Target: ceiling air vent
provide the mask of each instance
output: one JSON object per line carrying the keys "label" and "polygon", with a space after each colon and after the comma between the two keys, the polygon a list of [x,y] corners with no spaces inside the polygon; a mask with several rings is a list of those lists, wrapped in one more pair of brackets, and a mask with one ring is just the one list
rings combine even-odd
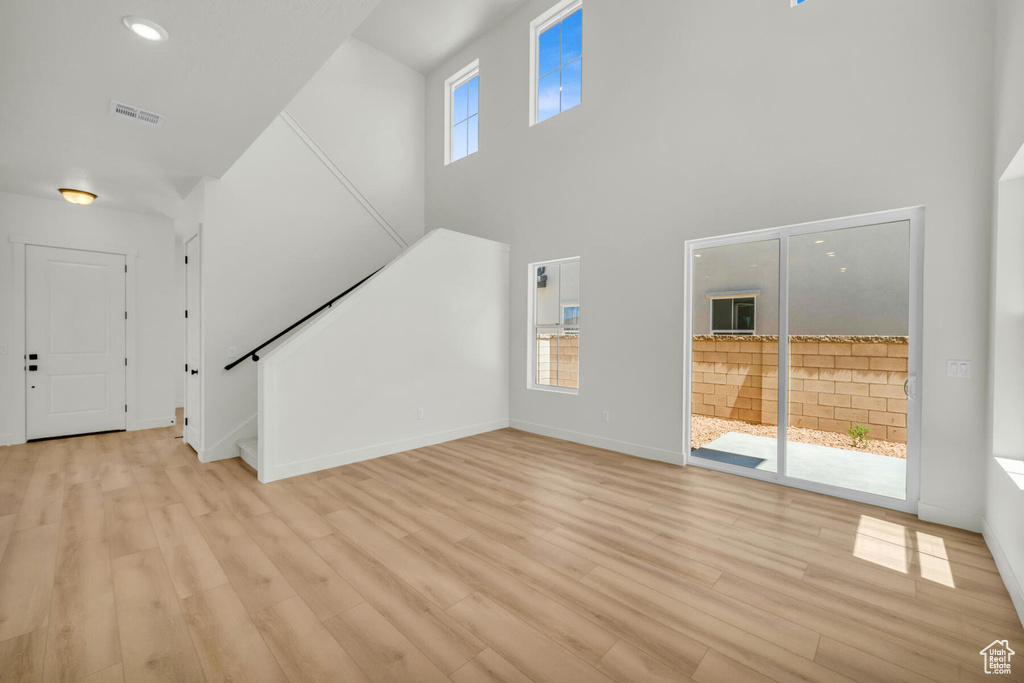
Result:
{"label": "ceiling air vent", "polygon": [[112,116],[133,120],[151,126],[157,126],[161,124],[164,116],[122,103],[115,101],[111,101],[109,112]]}

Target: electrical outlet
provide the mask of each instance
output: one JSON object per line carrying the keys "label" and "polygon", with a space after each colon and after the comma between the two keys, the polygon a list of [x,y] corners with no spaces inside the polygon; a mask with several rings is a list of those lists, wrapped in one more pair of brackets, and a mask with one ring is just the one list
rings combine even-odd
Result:
{"label": "electrical outlet", "polygon": [[966,360],[947,360],[947,377],[964,378],[970,378],[972,370],[972,361]]}
{"label": "electrical outlet", "polygon": [[602,412],[602,421],[606,423],[610,422],[610,415],[609,411],[606,410]]}
{"label": "electrical outlet", "polygon": [[8,349],[7,345],[0,345],[0,355],[7,355],[8,351]]}
{"label": "electrical outlet", "polygon": [[418,409],[418,416],[417,416],[419,420],[423,420],[425,415],[424,407],[423,409],[422,407]]}

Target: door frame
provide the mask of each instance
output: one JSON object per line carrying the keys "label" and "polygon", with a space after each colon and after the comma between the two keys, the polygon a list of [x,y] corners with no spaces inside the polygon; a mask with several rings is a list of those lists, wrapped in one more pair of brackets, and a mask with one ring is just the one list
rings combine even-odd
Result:
{"label": "door frame", "polygon": [[[917,514],[920,489],[923,319],[923,271],[925,207],[920,206],[685,241],[686,260],[684,282],[684,395],[683,445],[684,463],[896,510]],[[789,354],[784,352],[787,348],[789,314],[788,239],[792,236],[898,222],[910,222],[910,254],[909,273],[910,291],[908,369],[910,399],[907,410],[907,497],[905,501],[820,483],[797,479],[786,475],[786,461],[788,406],[788,381],[780,381],[778,391],[778,442],[780,446],[776,473],[711,461],[698,463],[691,459],[693,323],[693,255],[697,249],[777,239],[779,243],[779,378],[789,377]]]}
{"label": "door frame", "polygon": [[[199,329],[199,341],[200,371],[198,376],[199,386],[199,404],[196,411],[202,416],[205,397],[205,341],[202,311],[205,305],[203,281],[203,267],[204,262],[203,253],[203,234],[202,223],[198,227],[195,233],[187,236],[183,239],[183,254],[187,257],[189,244],[193,239],[198,240],[197,244],[200,256],[198,267],[199,310],[190,315],[190,319],[194,318]],[[182,424],[182,438],[183,442],[190,445],[202,462],[203,454],[203,443],[205,439],[205,420],[201,419],[199,427],[199,443],[192,443],[188,441],[188,434],[184,424]],[[183,290],[182,312],[188,309],[188,270],[186,265],[182,272],[185,279]],[[185,379],[183,421],[190,414],[188,384],[188,374]],[[189,324],[187,320],[183,328],[183,354],[186,364],[188,363],[188,332]]]}
{"label": "door frame", "polygon": [[[137,421],[136,380],[137,355],[136,351],[137,289],[137,265],[138,251],[114,245],[96,245],[85,240],[67,239],[51,239],[10,235],[9,240],[13,248],[13,301],[15,309],[12,318],[14,323],[12,351],[15,358],[19,355],[25,358],[27,341],[26,278],[26,246],[36,246],[123,255],[128,269],[125,278],[125,309],[128,315],[125,328],[125,351],[127,359],[125,378],[125,396],[128,407],[125,421],[126,431],[148,428],[155,425],[139,426]],[[27,378],[24,370],[14,386],[20,397],[15,407],[16,413],[14,422],[17,431],[13,435],[11,445],[26,443],[27,430]]]}

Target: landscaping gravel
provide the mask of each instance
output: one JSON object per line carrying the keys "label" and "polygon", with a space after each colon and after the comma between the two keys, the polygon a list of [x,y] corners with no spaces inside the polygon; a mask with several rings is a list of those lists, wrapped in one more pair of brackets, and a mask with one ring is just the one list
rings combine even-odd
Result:
{"label": "landscaping gravel", "polygon": [[[787,437],[789,441],[820,445],[845,450],[853,450],[906,459],[906,444],[871,439],[869,433],[867,442],[859,449],[853,446],[850,438],[844,434],[794,427],[789,427]],[[692,421],[692,448],[696,449],[708,444],[729,432],[734,432],[772,438],[777,438],[777,429],[776,425],[757,424],[698,415],[694,415]]]}

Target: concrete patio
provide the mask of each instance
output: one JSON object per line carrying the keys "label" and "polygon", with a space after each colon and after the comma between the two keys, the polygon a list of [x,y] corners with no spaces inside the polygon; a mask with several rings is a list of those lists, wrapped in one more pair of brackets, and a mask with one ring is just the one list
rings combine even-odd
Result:
{"label": "concrete patio", "polygon": [[[831,485],[903,500],[906,496],[906,459],[810,444],[789,442],[787,446],[788,476],[807,481]],[[690,454],[694,457],[774,472],[778,470],[777,441],[773,438],[730,432]]]}

